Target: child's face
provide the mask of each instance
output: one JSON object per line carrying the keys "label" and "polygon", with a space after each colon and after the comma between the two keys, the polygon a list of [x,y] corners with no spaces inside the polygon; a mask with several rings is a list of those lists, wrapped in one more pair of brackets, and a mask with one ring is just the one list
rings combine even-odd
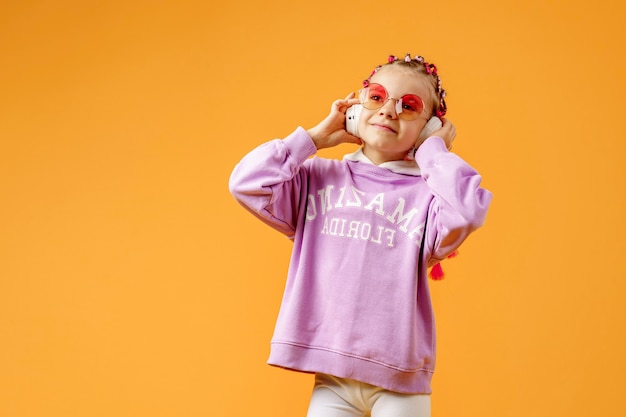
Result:
{"label": "child's face", "polygon": [[359,120],[358,130],[363,143],[363,153],[376,164],[396,160],[403,160],[410,148],[415,144],[420,132],[425,125],[430,114],[429,110],[432,106],[430,90],[425,81],[424,77],[407,68],[388,66],[380,69],[371,79],[371,83],[378,83],[386,89],[390,97],[399,98],[407,94],[415,94],[423,100],[425,109],[416,120],[406,120],[399,118],[395,108],[396,100],[388,100],[381,108],[374,110],[363,108]]}

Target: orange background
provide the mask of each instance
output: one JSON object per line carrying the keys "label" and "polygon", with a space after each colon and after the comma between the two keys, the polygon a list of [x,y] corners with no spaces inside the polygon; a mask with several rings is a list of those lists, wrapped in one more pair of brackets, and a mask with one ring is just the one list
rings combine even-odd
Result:
{"label": "orange background", "polygon": [[[290,132],[298,125],[311,127],[325,116],[332,101],[358,89],[361,81],[390,54],[419,53],[439,66],[457,136],[454,149],[480,171],[495,197],[485,226],[469,239],[456,260],[445,262],[446,280],[432,284],[438,327],[438,368],[434,379],[433,416],[626,416],[625,263],[626,163],[624,23],[624,4],[615,1],[497,0],[429,2],[247,1],[56,1],[2,2],[0,14],[0,417],[304,416],[312,383],[311,376],[271,368],[265,364],[292,244],[241,209],[228,194],[227,181],[234,164],[255,145]],[[336,158],[354,148],[344,144],[322,154]]]}

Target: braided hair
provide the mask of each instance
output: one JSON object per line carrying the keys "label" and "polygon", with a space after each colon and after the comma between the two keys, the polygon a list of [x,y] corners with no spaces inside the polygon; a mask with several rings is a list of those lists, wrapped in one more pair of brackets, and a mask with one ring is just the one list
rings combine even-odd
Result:
{"label": "braided hair", "polygon": [[390,55],[386,64],[377,66],[366,80],[363,81],[364,88],[369,85],[371,77],[384,67],[392,65],[398,66],[414,70],[419,74],[424,75],[426,80],[428,80],[433,92],[432,98],[434,103],[433,114],[441,118],[446,114],[447,108],[445,100],[446,92],[441,86],[441,81],[438,73],[437,68],[434,64],[426,62],[422,56],[416,56],[412,58],[408,52],[405,57],[401,59],[393,55]]}

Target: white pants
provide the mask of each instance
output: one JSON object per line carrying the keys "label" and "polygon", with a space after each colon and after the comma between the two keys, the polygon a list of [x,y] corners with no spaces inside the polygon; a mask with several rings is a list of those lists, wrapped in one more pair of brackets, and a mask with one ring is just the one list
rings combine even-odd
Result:
{"label": "white pants", "polygon": [[323,374],[316,374],[315,384],[308,412],[307,417],[430,417],[430,395],[412,394],[402,394],[390,391],[371,385],[348,379],[339,378]]}

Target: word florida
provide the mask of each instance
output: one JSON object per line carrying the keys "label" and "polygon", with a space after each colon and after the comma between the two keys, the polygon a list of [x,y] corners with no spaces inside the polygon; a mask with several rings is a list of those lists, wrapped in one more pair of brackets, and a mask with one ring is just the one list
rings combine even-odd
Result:
{"label": "word florida", "polygon": [[[335,185],[327,185],[326,187],[318,190],[316,194],[309,194],[306,216],[307,221],[314,221],[320,216],[325,216],[321,232],[323,234],[334,236],[366,240],[392,247],[397,229],[409,238],[417,245],[421,244],[425,223],[413,218],[420,212],[415,208],[405,209],[406,201],[402,197],[398,197],[390,204],[385,202],[385,192],[378,193],[372,198],[367,198],[366,193],[353,186],[343,186],[335,193]],[[349,209],[368,211],[377,216],[363,216],[364,213],[356,214],[347,218],[338,214],[349,214]],[[336,217],[328,216],[335,209],[339,209]],[[379,225],[373,225],[364,219],[375,221]],[[376,219],[383,220],[382,224]]]}

